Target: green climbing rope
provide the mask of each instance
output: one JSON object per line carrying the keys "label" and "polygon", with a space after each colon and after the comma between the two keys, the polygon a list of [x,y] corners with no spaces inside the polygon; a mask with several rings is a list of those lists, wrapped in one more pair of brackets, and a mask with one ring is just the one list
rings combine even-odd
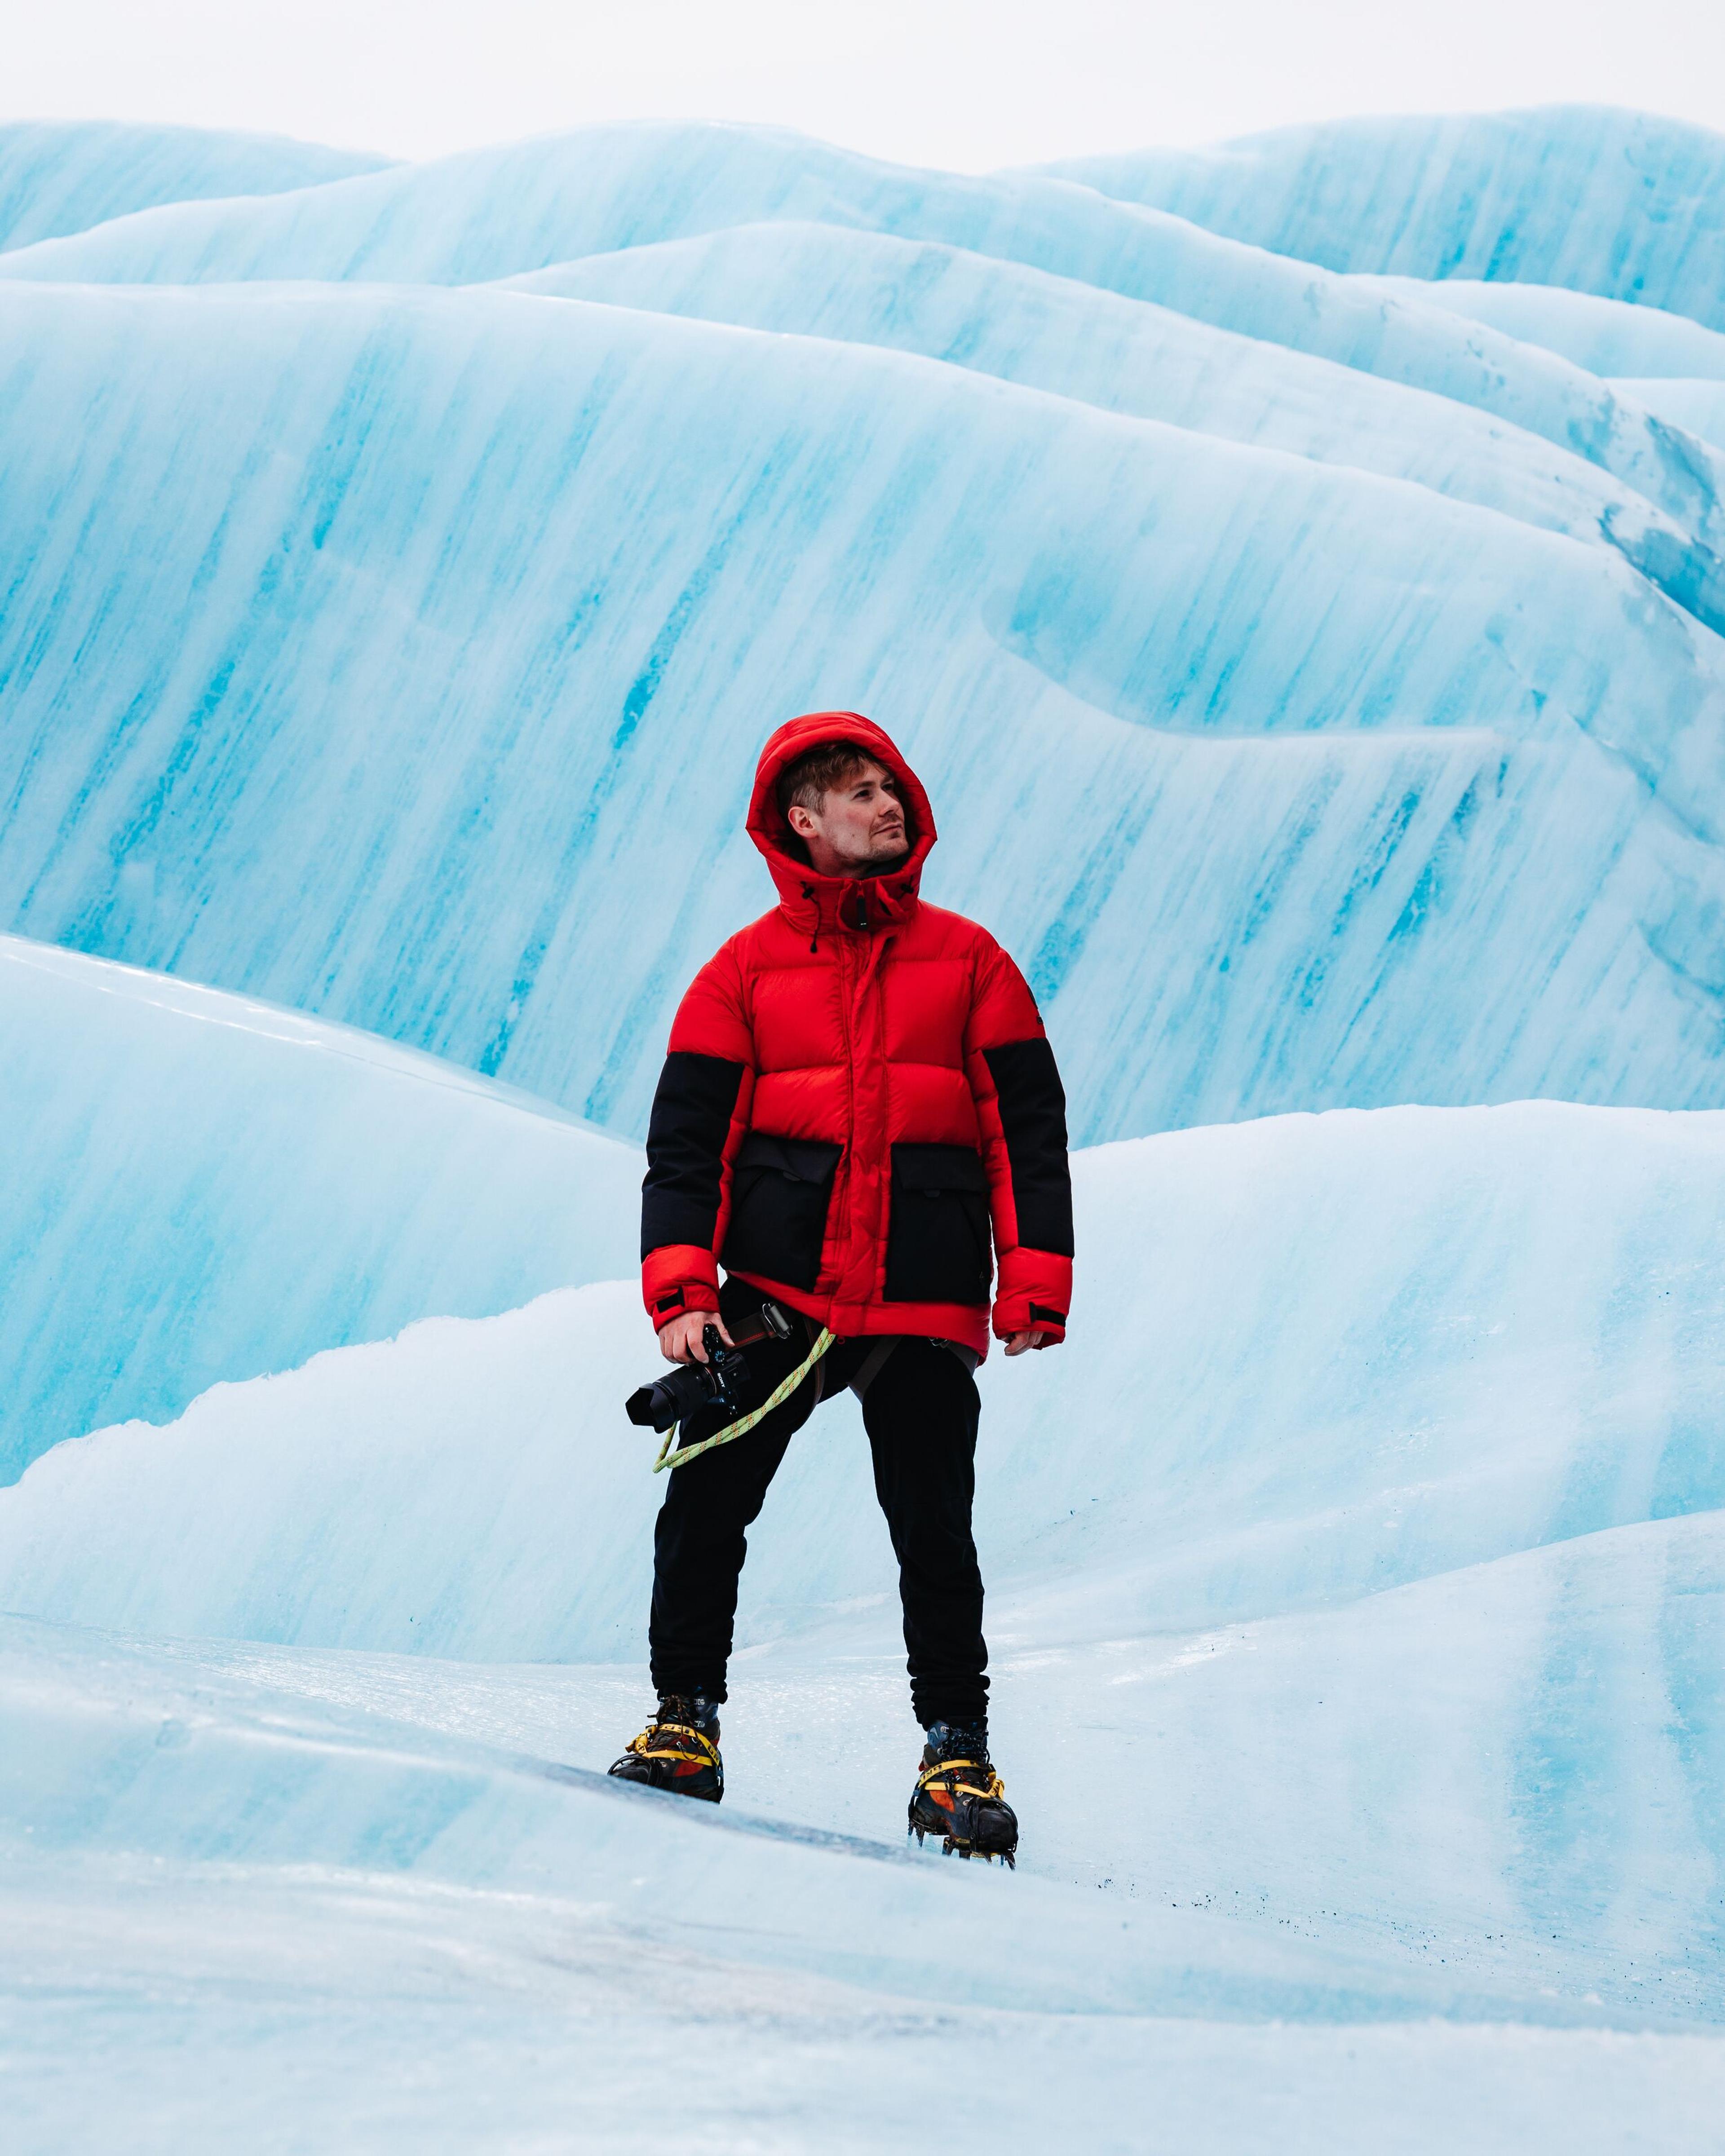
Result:
{"label": "green climbing rope", "polygon": [[808,1357],[773,1391],[758,1408],[698,1444],[675,1450],[681,1424],[676,1425],[668,1433],[653,1469],[655,1474],[666,1468],[674,1469],[721,1445],[743,1436],[795,1392],[834,1342],[833,1334],[823,1327]]}

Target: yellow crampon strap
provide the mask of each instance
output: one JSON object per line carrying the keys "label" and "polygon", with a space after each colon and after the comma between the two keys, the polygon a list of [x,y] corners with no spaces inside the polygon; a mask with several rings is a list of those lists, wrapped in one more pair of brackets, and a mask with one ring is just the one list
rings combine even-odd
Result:
{"label": "yellow crampon strap", "polygon": [[[719,1763],[716,1748],[703,1733],[686,1725],[663,1723],[652,1725],[630,1743],[627,1750],[643,1758],[685,1761],[713,1765]],[[701,1748],[698,1753],[671,1748],[649,1748],[649,1740],[659,1734],[674,1734],[687,1737]]]}
{"label": "yellow crampon strap", "polygon": [[834,1343],[834,1336],[823,1327],[808,1357],[773,1391],[758,1408],[696,1445],[675,1449],[681,1425],[676,1425],[668,1433],[652,1470],[655,1473],[667,1468],[674,1469],[719,1445],[744,1435],[794,1393]]}
{"label": "yellow crampon strap", "polygon": [[923,1771],[918,1778],[918,1789],[927,1789],[933,1781],[961,1768],[973,1768],[980,1771],[986,1768],[989,1774],[989,1785],[984,1789],[959,1782],[952,1785],[950,1794],[968,1794],[989,1800],[1002,1799],[1004,1794],[1004,1782],[988,1763],[962,1758],[939,1762]]}

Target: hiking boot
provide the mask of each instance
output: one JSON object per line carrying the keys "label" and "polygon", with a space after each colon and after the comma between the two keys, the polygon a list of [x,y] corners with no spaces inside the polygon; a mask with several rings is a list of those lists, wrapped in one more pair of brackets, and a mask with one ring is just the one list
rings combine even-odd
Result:
{"label": "hiking boot", "polygon": [[942,1836],[944,1852],[1000,1859],[1014,1869],[1019,1823],[1004,1798],[1004,1785],[989,1760],[985,1724],[963,1726],[937,1722],[928,1727],[921,1770],[909,1806],[909,1830],[922,1842],[928,1834]]}
{"label": "hiking boot", "polygon": [[665,1696],[644,1729],[608,1770],[614,1777],[706,1801],[718,1803],[723,1795],[723,1769],[718,1743],[720,1731],[716,1704],[699,1697]]}

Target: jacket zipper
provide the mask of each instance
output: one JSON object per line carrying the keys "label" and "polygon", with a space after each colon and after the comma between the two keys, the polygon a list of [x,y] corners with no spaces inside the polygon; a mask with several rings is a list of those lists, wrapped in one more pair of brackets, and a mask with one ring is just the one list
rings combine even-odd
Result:
{"label": "jacket zipper", "polygon": [[841,983],[841,1004],[845,1032],[847,1093],[846,1142],[844,1161],[844,1201],[841,1211],[839,1240],[841,1253],[839,1278],[841,1281],[849,1267],[854,1201],[854,1177],[856,1095],[855,1044],[850,944],[841,934],[836,940]]}

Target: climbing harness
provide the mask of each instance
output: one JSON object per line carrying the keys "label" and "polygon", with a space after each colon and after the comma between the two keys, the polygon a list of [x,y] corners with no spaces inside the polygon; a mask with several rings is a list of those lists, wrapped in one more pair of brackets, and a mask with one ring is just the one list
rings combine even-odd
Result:
{"label": "climbing harness", "polygon": [[675,1424],[667,1435],[652,1470],[655,1474],[662,1470],[675,1468],[716,1447],[745,1435],[794,1393],[834,1343],[834,1335],[823,1327],[809,1355],[756,1409],[696,1445],[676,1448],[682,1425]]}

